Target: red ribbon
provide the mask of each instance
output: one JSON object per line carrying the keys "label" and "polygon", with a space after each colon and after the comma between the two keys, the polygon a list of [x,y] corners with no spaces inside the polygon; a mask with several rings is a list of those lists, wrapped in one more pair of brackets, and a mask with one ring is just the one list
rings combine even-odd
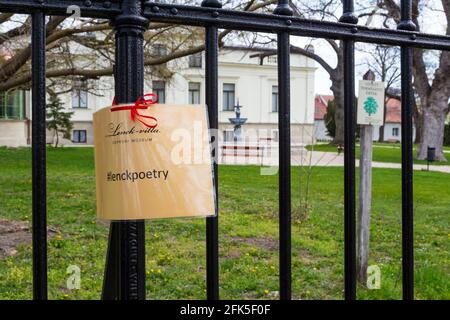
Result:
{"label": "red ribbon", "polygon": [[[153,94],[147,94],[137,99],[134,105],[119,105],[121,106],[111,108],[112,113],[113,112],[117,111],[130,110],[130,116],[132,121],[136,123],[136,120],[140,122],[144,125],[149,128],[155,128],[158,124],[158,120],[154,117],[140,114],[138,110],[141,109],[148,109],[151,105],[156,104],[158,100],[157,95],[152,93]],[[151,124],[150,125],[147,121],[150,120],[155,123]],[[116,105],[116,101],[114,97],[113,105]],[[151,97],[150,99],[146,99],[146,97]]]}

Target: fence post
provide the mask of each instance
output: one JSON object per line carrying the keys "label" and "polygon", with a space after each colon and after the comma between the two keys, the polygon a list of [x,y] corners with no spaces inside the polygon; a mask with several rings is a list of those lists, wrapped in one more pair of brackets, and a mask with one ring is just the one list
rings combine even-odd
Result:
{"label": "fence post", "polygon": [[[288,32],[280,32],[277,36],[278,77],[279,99],[278,123],[279,133],[279,241],[280,285],[280,300],[291,300],[291,286],[292,279],[291,272],[291,152],[290,111],[291,107],[290,102],[290,35]],[[288,17],[292,16],[293,12],[288,3],[288,0],[280,0],[273,14],[283,15]]]}
{"label": "fence post", "polygon": [[[413,253],[414,249],[413,244],[413,161],[412,157],[413,149],[413,139],[412,108],[414,99],[412,85],[412,48],[401,46],[401,109],[402,117],[401,121],[402,125],[401,143],[402,147],[402,256],[403,288],[403,300],[413,300],[414,296],[414,260]],[[401,0],[401,21],[398,26],[399,30],[415,31],[416,27],[412,19],[412,5],[411,0]]]}
{"label": "fence post", "polygon": [[[218,131],[217,133],[218,125],[218,29],[214,26],[207,26],[205,36],[205,53],[206,61],[205,66],[206,102],[208,109],[210,130],[216,129],[216,133],[213,137],[212,156],[214,160],[214,175],[216,206],[218,206]],[[207,271],[207,300],[219,300],[219,265],[218,224],[218,216],[206,218],[206,253],[207,257],[206,261]],[[217,8],[221,8],[222,4],[217,0],[204,0],[201,5],[202,7]],[[218,207],[216,211],[218,214]]]}
{"label": "fence post", "polygon": [[[355,97],[355,82],[354,75],[355,71],[354,58],[354,41],[350,40],[344,40],[343,44],[344,50],[344,160],[345,164],[344,169],[345,182],[344,211],[344,254],[345,274],[344,278],[345,286],[345,300],[356,300],[356,232],[355,227],[356,223],[355,184],[355,134],[356,122]],[[354,14],[354,9],[353,0],[344,0],[343,14],[339,21],[345,23],[357,24],[358,19]]]}
{"label": "fence post", "polygon": [[45,76],[46,68],[45,45],[46,39],[45,16],[43,12],[35,12],[32,16],[32,120],[32,211],[33,209],[32,222],[33,252],[33,296],[35,300],[47,300],[47,212],[46,189],[46,92],[45,88],[46,74]]}
{"label": "fence post", "polygon": [[[357,225],[357,278],[359,282],[365,284],[367,281],[368,255],[369,251],[370,229],[370,225],[372,194],[372,159],[373,137],[374,127],[371,125],[361,125],[360,134],[360,138],[359,189],[358,214]],[[363,77],[364,80],[375,80],[375,75],[370,69]]]}
{"label": "fence post", "polygon": [[[145,225],[144,221],[111,222],[110,237],[103,295],[103,299],[136,300],[145,300]],[[143,95],[144,77],[144,55],[143,46],[144,40],[143,36],[148,24],[148,19],[142,16],[142,0],[121,0],[122,12],[113,22],[116,35],[115,80],[115,95],[117,103],[133,102]]]}

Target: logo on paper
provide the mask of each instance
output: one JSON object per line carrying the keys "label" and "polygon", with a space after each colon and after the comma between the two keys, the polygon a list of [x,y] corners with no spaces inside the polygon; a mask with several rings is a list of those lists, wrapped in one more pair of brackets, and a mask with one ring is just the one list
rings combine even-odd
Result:
{"label": "logo on paper", "polygon": [[371,96],[369,96],[364,103],[364,109],[369,116],[370,116],[374,115],[377,111],[378,109],[378,105],[375,99]]}
{"label": "logo on paper", "polygon": [[108,127],[108,132],[109,130],[107,137],[112,137],[123,136],[139,134],[147,134],[160,133],[160,130],[155,128],[143,127],[138,127],[135,125],[130,128],[125,128],[123,124],[124,123],[115,123],[111,122]]}

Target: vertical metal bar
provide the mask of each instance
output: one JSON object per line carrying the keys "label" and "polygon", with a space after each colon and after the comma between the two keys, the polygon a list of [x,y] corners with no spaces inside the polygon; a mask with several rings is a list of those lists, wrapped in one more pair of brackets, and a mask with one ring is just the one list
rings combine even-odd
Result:
{"label": "vertical metal bar", "polygon": [[[144,77],[144,67],[143,36],[148,24],[148,20],[142,16],[142,2],[138,0],[122,0],[122,14],[115,19],[114,24],[116,35],[115,93],[117,103],[133,102],[143,95]],[[108,246],[118,246],[114,248],[109,247],[109,254],[116,252],[118,272],[116,273],[118,277],[115,298],[122,300],[145,300],[145,224],[143,220],[135,221],[111,222],[111,238]],[[108,283],[104,287],[103,297],[113,298],[112,292],[105,292],[108,287]],[[108,258],[107,265],[107,270],[114,271],[113,260]]]}
{"label": "vertical metal bar", "polygon": [[[278,72],[279,104],[278,117],[279,139],[279,240],[280,286],[280,300],[291,300],[291,213],[291,148],[290,125],[290,35],[286,32],[281,32],[277,36]],[[277,7],[274,11],[274,14],[284,15],[288,16],[292,15],[292,11],[289,6],[288,1],[279,1]]]}
{"label": "vertical metal bar", "polygon": [[[344,187],[345,191],[344,202],[344,270],[345,300],[356,300],[356,231],[355,170],[355,137],[356,121],[355,98],[355,83],[354,46],[354,42],[349,40],[343,40],[344,69],[344,166]],[[344,12],[339,22],[357,24],[358,19],[353,12],[353,0],[344,0]]]}
{"label": "vertical metal bar", "polygon": [[[403,289],[403,300],[414,300],[414,253],[413,230],[413,157],[413,129],[412,116],[413,98],[414,100],[412,85],[412,48],[406,47],[401,47],[401,86],[402,90],[401,94],[402,102],[402,180],[402,257]],[[412,9],[411,0],[401,1],[401,21],[398,26],[398,30],[404,30],[413,31],[417,28],[412,20]]]}
{"label": "vertical metal bar", "polygon": [[114,300],[118,297],[119,285],[119,268],[118,263],[120,256],[118,251],[120,246],[118,233],[119,223],[111,223],[110,226],[108,248],[106,260],[106,265],[104,274],[102,294],[101,300]]}
{"label": "vertical metal bar", "polygon": [[[205,55],[206,59],[205,63],[206,91],[206,103],[208,107],[209,121],[210,129],[217,133],[213,137],[214,140],[212,145],[213,159],[218,159],[218,138],[217,134],[218,124],[218,31],[216,26],[207,26],[205,36],[205,46],[206,50]],[[218,228],[218,216],[206,218],[206,241],[207,293],[207,300],[219,300],[219,261]],[[215,190],[216,204],[218,207],[218,166],[217,161],[214,161],[214,172]],[[211,0],[202,2],[203,7],[221,8],[222,4],[218,1],[212,1]]]}
{"label": "vertical metal bar", "polygon": [[356,300],[356,230],[355,225],[356,221],[355,208],[356,208],[355,199],[355,117],[356,112],[354,104],[354,45],[353,41],[344,40],[344,47],[344,127],[344,158],[345,166],[344,173],[345,177],[344,218],[344,235],[345,241],[344,245],[345,257],[345,300]]}
{"label": "vertical metal bar", "polygon": [[411,73],[412,63],[412,48],[401,47],[401,75],[402,97],[402,167],[402,261],[403,283],[403,298],[406,300],[413,300],[414,292],[414,286],[413,227],[413,161],[412,156],[413,152],[412,109],[412,103],[413,95],[411,83],[412,81]]}
{"label": "vertical metal bar", "polygon": [[47,293],[47,253],[46,190],[46,99],[45,73],[46,71],[45,64],[45,44],[46,40],[45,15],[41,12],[36,12],[32,14],[32,210],[33,214],[32,218],[33,246],[33,296],[35,300],[45,300],[48,298]]}

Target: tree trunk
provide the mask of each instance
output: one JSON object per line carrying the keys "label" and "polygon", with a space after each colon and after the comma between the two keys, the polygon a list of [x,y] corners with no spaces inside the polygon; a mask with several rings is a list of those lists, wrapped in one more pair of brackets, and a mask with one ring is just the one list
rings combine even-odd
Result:
{"label": "tree trunk", "polygon": [[415,143],[417,144],[421,144],[422,140],[422,132],[423,122],[423,118],[416,106],[416,109],[413,115],[414,119],[415,133]]}
{"label": "tree trunk", "polygon": [[384,104],[384,114],[383,125],[380,126],[379,131],[379,137],[378,142],[384,142],[384,124],[386,123],[387,111],[387,102],[385,99]]}
{"label": "tree trunk", "polygon": [[57,148],[59,143],[59,132],[56,130],[55,129],[56,135],[55,146],[53,147]]}
{"label": "tree trunk", "polygon": [[447,98],[439,96],[438,98],[428,100],[429,105],[422,108],[423,112],[422,131],[422,141],[416,157],[420,160],[426,160],[428,147],[432,147],[436,148],[436,160],[441,161],[446,161],[443,151],[443,143],[446,115],[446,111],[448,107],[447,102]]}
{"label": "tree trunk", "polygon": [[[335,109],[335,119],[336,129],[335,136],[333,142],[336,145],[344,144],[344,104],[339,102],[336,100]],[[335,100],[336,96],[335,94]]]}
{"label": "tree trunk", "polygon": [[378,142],[384,142],[384,125],[382,125],[381,127],[380,125],[379,132],[379,137]]}
{"label": "tree trunk", "polygon": [[334,96],[335,110],[335,121],[336,129],[335,136],[333,140],[333,144],[338,145],[344,145],[344,90],[342,73],[338,73],[333,76],[330,76],[330,80],[332,81],[331,92],[332,90]]}

